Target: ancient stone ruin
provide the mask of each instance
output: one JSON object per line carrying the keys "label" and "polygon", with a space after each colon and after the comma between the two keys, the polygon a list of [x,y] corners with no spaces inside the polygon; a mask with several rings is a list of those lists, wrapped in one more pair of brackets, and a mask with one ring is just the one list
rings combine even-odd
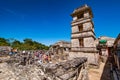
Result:
{"label": "ancient stone ruin", "polygon": [[21,58],[19,55],[15,55],[8,59],[3,63],[1,63],[0,68],[0,80],[78,80],[76,79],[80,78],[79,76],[81,73],[81,76],[83,75],[83,77],[81,77],[82,78],[81,79],[86,77],[87,79],[87,75],[83,73],[80,72],[84,70],[85,70],[87,65],[86,66],[87,58],[83,57],[79,58],[75,58],[71,60],[66,60],[61,62],[51,63],[40,64],[36,62],[35,62],[31,64],[26,64],[26,65],[22,63],[22,61],[24,57],[21,56]]}

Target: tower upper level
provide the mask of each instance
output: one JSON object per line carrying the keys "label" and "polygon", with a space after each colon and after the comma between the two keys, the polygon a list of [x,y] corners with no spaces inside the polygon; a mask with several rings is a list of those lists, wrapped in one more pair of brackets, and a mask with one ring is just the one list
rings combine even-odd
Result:
{"label": "tower upper level", "polygon": [[71,15],[73,18],[73,22],[75,20],[87,18],[93,18],[93,16],[91,8],[85,4],[85,5],[78,8],[74,10],[72,14]]}

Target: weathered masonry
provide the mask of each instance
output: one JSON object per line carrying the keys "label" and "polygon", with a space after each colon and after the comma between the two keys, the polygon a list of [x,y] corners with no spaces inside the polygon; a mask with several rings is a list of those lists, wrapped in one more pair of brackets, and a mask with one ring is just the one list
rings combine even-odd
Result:
{"label": "weathered masonry", "polygon": [[95,42],[95,38],[96,40],[94,30],[94,25],[92,21],[93,15],[91,9],[91,8],[86,5],[83,6],[78,8],[74,10],[72,14],[71,15],[73,19],[72,23],[71,24],[72,28],[71,39],[71,54],[70,52],[71,57],[75,56],[76,52],[78,54],[76,55],[77,57],[80,56],[80,57],[84,56],[88,57],[88,61],[90,58],[95,58],[94,53],[96,53],[97,52]]}
{"label": "weathered masonry", "polygon": [[120,32],[116,39],[114,43],[114,58],[115,64],[120,71]]}
{"label": "weathered masonry", "polygon": [[95,47],[94,43],[95,39],[94,26],[92,21],[93,15],[91,10],[90,7],[89,8],[86,4],[85,6],[81,6],[83,7],[77,9],[73,12],[71,16],[73,17],[73,20],[71,26],[72,24],[72,32],[71,39],[72,47],[72,51],[83,51],[86,47],[86,49],[91,48],[92,51],[94,46]]}

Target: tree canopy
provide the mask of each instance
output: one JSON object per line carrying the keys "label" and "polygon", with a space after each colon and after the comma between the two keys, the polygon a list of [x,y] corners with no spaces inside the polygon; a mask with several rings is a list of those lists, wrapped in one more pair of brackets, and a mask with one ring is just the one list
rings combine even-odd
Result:
{"label": "tree canopy", "polygon": [[4,38],[0,38],[0,46],[9,46],[10,44],[8,40]]}
{"label": "tree canopy", "polygon": [[0,46],[12,46],[10,47],[16,48],[20,50],[48,50],[49,48],[49,47],[43,44],[36,41],[31,40],[33,39],[28,38],[24,39],[23,42],[18,41],[20,40],[12,39],[12,41],[10,37],[10,39],[0,38]]}

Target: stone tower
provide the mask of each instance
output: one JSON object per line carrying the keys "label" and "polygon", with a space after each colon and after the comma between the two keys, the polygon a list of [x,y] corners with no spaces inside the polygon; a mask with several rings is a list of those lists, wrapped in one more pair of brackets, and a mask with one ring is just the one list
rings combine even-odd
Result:
{"label": "stone tower", "polygon": [[95,43],[95,39],[94,26],[92,21],[93,15],[90,7],[86,5],[83,6],[78,8],[74,10],[72,14],[71,15],[73,19],[72,24],[71,22],[72,27],[71,40],[71,53],[69,54],[71,58],[72,57],[87,57],[88,59],[88,63],[96,64],[97,62],[97,58],[98,54],[96,54],[97,52]]}
{"label": "stone tower", "polygon": [[72,46],[71,50],[74,51],[83,51],[89,48],[89,49],[95,47],[94,43],[95,39],[94,26],[92,21],[93,15],[91,9],[91,8],[86,5],[85,5],[81,7],[76,9],[76,11],[75,9],[71,15],[73,18],[73,20],[71,24],[72,26],[71,42],[71,48]]}

